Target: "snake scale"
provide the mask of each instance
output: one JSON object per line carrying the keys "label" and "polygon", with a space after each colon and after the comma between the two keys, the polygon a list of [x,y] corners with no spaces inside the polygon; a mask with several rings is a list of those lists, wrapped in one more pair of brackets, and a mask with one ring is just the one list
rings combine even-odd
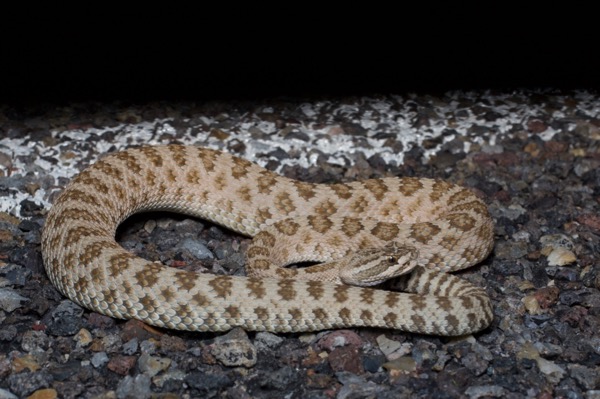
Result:
{"label": "snake scale", "polygon": [[[285,178],[250,162],[223,152],[191,146],[170,145],[140,147],[108,155],[76,176],[56,200],[48,214],[42,234],[42,253],[47,275],[60,292],[79,305],[108,316],[124,319],[135,318],[154,326],[193,331],[225,331],[237,326],[252,331],[293,332],[364,326],[387,328],[425,334],[458,335],[475,332],[487,327],[493,319],[491,303],[484,290],[448,273],[478,263],[488,255],[493,245],[493,224],[485,204],[467,189],[438,180],[422,178],[386,178],[339,184],[312,184]],[[120,223],[132,214],[152,210],[174,211],[201,218],[254,238],[247,255],[248,277],[195,273],[144,260],[124,250],[115,240],[115,232]],[[365,263],[353,275],[388,274],[381,264],[407,263],[405,275],[397,279],[403,292],[341,284],[336,258],[352,258],[354,250]],[[285,268],[279,266],[304,261],[334,262],[306,268]],[[376,246],[392,248],[393,253],[370,263]]]}

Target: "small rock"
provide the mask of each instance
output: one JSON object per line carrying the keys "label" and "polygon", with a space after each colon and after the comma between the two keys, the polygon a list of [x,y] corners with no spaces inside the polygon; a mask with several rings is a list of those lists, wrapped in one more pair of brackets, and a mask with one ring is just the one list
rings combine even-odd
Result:
{"label": "small rock", "polygon": [[388,356],[401,348],[402,344],[401,342],[387,338],[384,334],[377,336],[376,340],[379,348],[386,357],[390,357]]}
{"label": "small rock", "polygon": [[343,346],[335,349],[329,353],[328,360],[331,367],[335,372],[344,371],[356,374],[363,374],[364,372],[361,352],[359,351],[357,347],[351,346]]}
{"label": "small rock", "polygon": [[300,372],[289,366],[285,366],[267,374],[261,382],[261,388],[268,390],[272,390],[285,391],[292,384],[300,379]]}
{"label": "small rock", "polygon": [[223,365],[230,367],[242,366],[247,367],[253,367],[257,361],[257,356],[256,349],[249,340],[245,331],[239,328],[236,328],[227,334],[216,338],[214,343],[208,347],[210,354],[216,358]]}
{"label": "small rock", "polygon": [[24,351],[29,353],[35,351],[42,351],[47,350],[50,345],[50,338],[42,331],[38,331],[30,330],[23,333],[21,343],[21,347]]}
{"label": "small rock", "polygon": [[119,383],[116,390],[116,395],[118,399],[126,399],[131,398],[142,399],[149,398],[151,394],[151,381],[149,376],[142,374],[140,374],[134,377],[127,376],[122,379]]}
{"label": "small rock", "polygon": [[73,335],[79,331],[82,327],[83,323],[82,317],[83,313],[83,309],[79,306],[69,300],[64,300],[52,311],[50,320],[48,323],[48,332],[53,335],[58,336],[68,336]]}
{"label": "small rock", "polygon": [[161,352],[165,353],[174,352],[172,351],[182,352],[186,351],[188,347],[185,340],[177,336],[167,334],[163,334],[160,338],[160,346]]}
{"label": "small rock", "polygon": [[126,355],[132,355],[136,353],[138,349],[138,342],[137,338],[133,338],[128,341],[124,344],[123,345],[123,353]]}
{"label": "small rock", "polygon": [[328,351],[332,351],[336,348],[346,346],[361,347],[363,344],[363,342],[359,335],[349,330],[337,330],[325,335],[318,341],[317,346],[319,348]]}
{"label": "small rock", "polygon": [[26,398],[29,399],[55,399],[59,396],[56,390],[51,388],[47,388],[45,389],[41,389],[36,391]]}
{"label": "small rock", "polygon": [[488,397],[495,398],[499,398],[506,397],[507,393],[506,389],[500,386],[496,385],[483,385],[481,386],[473,386],[469,387],[465,390],[465,394],[471,399],[488,398]]}
{"label": "small rock", "polygon": [[18,399],[18,397],[9,391],[8,391],[4,389],[0,388],[0,399]]}
{"label": "small rock", "polygon": [[342,399],[365,398],[377,397],[377,394],[384,391],[386,388],[371,381],[368,381],[363,378],[347,372],[338,372],[336,375],[340,383],[343,385],[337,394],[336,399]]}
{"label": "small rock", "polygon": [[203,244],[196,239],[190,238],[185,238],[177,247],[183,250],[186,250],[194,257],[199,260],[214,259],[214,254]]}
{"label": "small rock", "polygon": [[26,397],[37,390],[50,387],[53,380],[50,374],[44,371],[40,371],[38,372],[23,372],[16,374],[11,374],[7,380],[10,391],[21,397]]}
{"label": "small rock", "polygon": [[151,377],[156,375],[160,372],[168,369],[171,363],[171,359],[157,356],[153,356],[143,353],[138,360],[138,367],[141,372]]}
{"label": "small rock", "polygon": [[277,348],[284,340],[284,338],[274,334],[267,332],[258,332],[255,337],[254,344],[258,351],[265,351]]}
{"label": "small rock", "polygon": [[158,346],[158,342],[152,338],[151,338],[141,342],[140,347],[140,352],[143,353],[150,354],[154,354],[156,351]]}
{"label": "small rock", "polygon": [[136,364],[137,360],[135,356],[122,356],[118,355],[112,357],[108,363],[107,366],[108,369],[120,375],[128,375],[130,371]]}
{"label": "small rock", "polygon": [[191,387],[203,393],[221,391],[228,387],[233,386],[234,382],[227,375],[223,374],[200,372],[192,372],[185,377],[185,383]]}
{"label": "small rock", "polygon": [[576,261],[577,259],[574,253],[570,250],[565,248],[560,247],[552,250],[547,256],[549,266],[562,266],[570,264]]}
{"label": "small rock", "polygon": [[83,328],[74,336],[74,339],[77,343],[77,347],[86,347],[92,343],[93,338],[91,334],[87,329]]}
{"label": "small rock", "polygon": [[108,363],[109,359],[107,353],[105,352],[98,352],[93,355],[90,361],[91,361],[92,366],[96,367],[94,368],[99,368],[103,366]]}
{"label": "small rock", "polygon": [[144,230],[149,234],[151,234],[157,226],[157,224],[156,220],[152,219],[151,219],[147,221],[146,222],[144,225]]}
{"label": "small rock", "polygon": [[577,380],[585,389],[589,390],[596,389],[600,389],[600,367],[591,368],[578,364],[570,364],[568,367],[571,376]]}
{"label": "small rock", "polygon": [[29,298],[24,297],[20,295],[14,290],[10,288],[0,288],[0,309],[7,312],[11,312],[20,307],[22,301],[29,301]]}
{"label": "small rock", "polygon": [[[16,326],[12,325],[7,325],[9,326],[3,326],[0,330],[0,341],[10,341],[14,340],[17,335],[18,332]],[[2,319],[0,319],[1,323]]]}
{"label": "small rock", "polygon": [[17,373],[25,370],[26,369],[32,372],[38,371],[41,367],[35,358],[35,357],[30,354],[14,358],[12,362],[12,369]]}
{"label": "small rock", "polygon": [[382,364],[384,365],[381,366],[390,371],[395,370],[407,372],[411,372],[416,371],[417,365],[416,361],[410,357],[404,356]]}
{"label": "small rock", "polygon": [[160,388],[162,388],[165,383],[169,381],[184,381],[186,374],[183,370],[169,370],[162,374],[153,378],[152,381],[154,384]]}

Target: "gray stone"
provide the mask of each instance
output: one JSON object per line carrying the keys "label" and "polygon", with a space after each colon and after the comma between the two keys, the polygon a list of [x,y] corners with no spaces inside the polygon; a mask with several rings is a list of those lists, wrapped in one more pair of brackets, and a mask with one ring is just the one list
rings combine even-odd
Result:
{"label": "gray stone", "polygon": [[134,377],[127,376],[122,379],[119,383],[116,390],[116,395],[118,399],[127,399],[131,398],[142,399],[149,398],[151,394],[151,380],[149,376],[142,374],[140,374]]}
{"label": "gray stone", "polygon": [[214,259],[214,255],[206,246],[196,239],[190,238],[185,238],[178,246],[179,248],[187,251],[198,260]]}
{"label": "gray stone", "polygon": [[29,301],[29,298],[24,297],[20,295],[14,290],[10,288],[0,288],[0,309],[1,309],[7,312],[11,312],[20,307],[22,301]]}

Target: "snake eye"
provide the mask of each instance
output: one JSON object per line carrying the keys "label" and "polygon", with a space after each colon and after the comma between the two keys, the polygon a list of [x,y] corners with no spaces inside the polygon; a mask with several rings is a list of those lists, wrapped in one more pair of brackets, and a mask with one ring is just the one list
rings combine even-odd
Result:
{"label": "snake eye", "polygon": [[389,264],[393,264],[397,263],[397,257],[393,256],[388,256],[387,260]]}

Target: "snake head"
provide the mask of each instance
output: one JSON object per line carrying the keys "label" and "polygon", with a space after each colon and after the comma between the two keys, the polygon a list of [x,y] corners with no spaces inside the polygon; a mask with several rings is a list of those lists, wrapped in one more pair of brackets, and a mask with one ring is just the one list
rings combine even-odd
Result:
{"label": "snake head", "polygon": [[392,242],[383,247],[364,249],[356,252],[349,256],[346,263],[340,270],[340,278],[344,284],[358,286],[372,286],[377,285],[387,280],[409,273],[417,266],[418,250],[414,247]]}

